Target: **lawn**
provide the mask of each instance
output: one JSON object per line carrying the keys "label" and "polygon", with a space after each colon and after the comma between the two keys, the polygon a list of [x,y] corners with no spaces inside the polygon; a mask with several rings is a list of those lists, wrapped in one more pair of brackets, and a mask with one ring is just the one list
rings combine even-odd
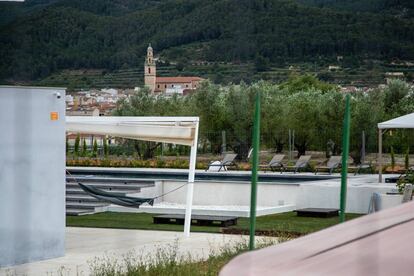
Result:
{"label": "lawn", "polygon": [[[132,229],[155,230],[178,231],[183,231],[183,225],[159,224],[152,224],[152,218],[153,214],[143,213],[138,214],[132,213],[124,213],[107,212],[90,215],[78,216],[67,216],[66,221],[66,226],[87,227],[110,228]],[[336,224],[340,221],[338,217],[330,218],[321,218],[297,217],[295,212],[287,212],[285,213],[263,216],[257,218],[256,229],[258,233],[267,234],[286,234],[301,235],[306,234],[320,230]],[[249,226],[249,218],[240,218],[237,225],[225,229],[218,227],[192,226],[190,231],[199,232],[207,232],[218,233],[222,232],[231,233],[247,233]],[[361,216],[358,214],[346,214],[346,219],[348,220]]]}
{"label": "lawn", "polygon": [[[229,262],[232,258],[244,252],[248,251],[248,244],[244,242],[233,244],[226,244],[217,251],[210,252],[208,258],[204,260],[198,260],[189,254],[184,256],[177,255],[178,247],[178,243],[158,249],[154,255],[132,254],[125,256],[122,260],[116,261],[115,259],[106,257],[96,258],[90,263],[91,275],[110,276],[130,276],[134,275],[147,276],[216,276],[225,264]],[[259,241],[255,244],[257,249],[273,245],[276,241]],[[279,242],[285,242],[282,238]]]}

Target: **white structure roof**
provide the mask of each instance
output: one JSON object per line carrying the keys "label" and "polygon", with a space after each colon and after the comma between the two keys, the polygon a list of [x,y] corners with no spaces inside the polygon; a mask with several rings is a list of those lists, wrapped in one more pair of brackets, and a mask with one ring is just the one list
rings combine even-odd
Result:
{"label": "white structure roof", "polygon": [[406,115],[389,120],[378,124],[378,128],[381,129],[386,129],[405,128],[414,128],[414,113],[412,113]]}
{"label": "white structure roof", "polygon": [[97,134],[114,136],[133,139],[149,141],[170,143],[183,145],[192,146],[195,138],[196,125],[199,121],[199,117],[127,117],[121,116],[103,117],[81,116],[66,116],[66,132],[72,132],[90,134]]}
{"label": "white structure roof", "polygon": [[190,234],[191,218],[194,184],[196,160],[199,122],[199,117],[138,117],[110,116],[106,117],[80,116],[66,116],[66,132],[71,132],[89,134],[93,134],[108,135],[127,138],[147,141],[162,142],[191,146],[188,182],[187,187],[186,206],[184,230],[184,235],[188,238]]}

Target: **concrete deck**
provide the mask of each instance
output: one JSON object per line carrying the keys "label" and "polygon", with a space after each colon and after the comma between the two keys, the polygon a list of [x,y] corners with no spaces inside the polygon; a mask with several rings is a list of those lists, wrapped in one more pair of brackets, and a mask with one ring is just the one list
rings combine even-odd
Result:
{"label": "concrete deck", "polygon": [[[136,213],[167,214],[185,214],[185,204],[178,204],[166,202],[158,203],[152,206],[146,205],[141,205],[139,209],[120,206],[114,204],[100,208],[95,208],[99,211],[121,212]],[[250,206],[244,205],[229,206],[227,205],[222,206],[216,205],[192,205],[192,215],[224,216],[233,216],[249,218],[250,216]],[[256,206],[256,217],[279,213],[289,212],[295,210],[297,206],[290,204],[275,206]]]}
{"label": "concrete deck", "polygon": [[216,234],[204,233],[191,233],[191,238],[184,238],[182,232],[136,230],[112,229],[86,228],[66,227],[66,252],[64,257],[41,261],[10,267],[0,268],[0,275],[66,275],[89,275],[90,273],[88,262],[93,261],[96,257],[101,258],[107,256],[113,258],[122,259],[123,255],[133,252],[138,256],[150,254],[155,254],[159,248],[172,248],[176,243],[178,247],[178,251],[181,256],[186,256],[190,253],[192,257],[199,259],[208,257],[209,253],[226,245],[239,242],[244,240],[248,241],[246,236]]}

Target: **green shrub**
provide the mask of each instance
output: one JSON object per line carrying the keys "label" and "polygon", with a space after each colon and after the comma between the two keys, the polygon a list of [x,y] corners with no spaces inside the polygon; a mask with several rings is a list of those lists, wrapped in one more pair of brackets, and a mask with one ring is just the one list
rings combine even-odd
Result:
{"label": "green shrub", "polygon": [[165,161],[161,159],[157,159],[156,166],[156,167],[161,168],[165,167]]}
{"label": "green shrub", "polygon": [[394,149],[391,145],[390,151],[391,159],[391,165],[392,171],[394,171],[395,165],[395,156]]}
{"label": "green shrub", "polygon": [[404,160],[404,166],[406,171],[408,171],[410,166],[409,161],[409,148],[407,148]]}
{"label": "green shrub", "polygon": [[404,189],[406,184],[414,184],[414,173],[412,172],[403,177],[402,177],[398,180],[396,185],[400,193],[403,193]]}

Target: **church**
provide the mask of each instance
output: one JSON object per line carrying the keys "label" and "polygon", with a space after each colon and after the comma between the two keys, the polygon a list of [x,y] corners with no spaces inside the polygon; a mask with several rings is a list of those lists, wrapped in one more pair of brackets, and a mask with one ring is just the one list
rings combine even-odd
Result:
{"label": "church", "polygon": [[198,77],[184,77],[180,76],[176,77],[156,77],[156,64],[153,53],[153,49],[150,44],[147,50],[147,55],[145,60],[144,69],[144,80],[145,86],[149,88],[152,93],[163,93],[167,95],[177,94],[184,95],[191,93],[199,87],[201,81],[205,79]]}

